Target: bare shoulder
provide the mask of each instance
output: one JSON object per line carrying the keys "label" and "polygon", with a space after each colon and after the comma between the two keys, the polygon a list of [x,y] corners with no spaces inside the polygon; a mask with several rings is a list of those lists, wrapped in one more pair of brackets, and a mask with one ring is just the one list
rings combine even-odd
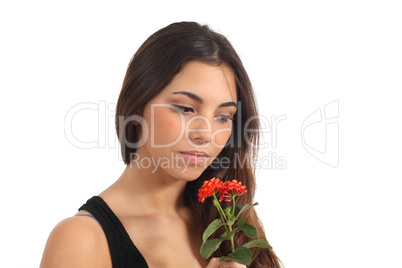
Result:
{"label": "bare shoulder", "polygon": [[[102,229],[94,219],[89,217],[78,217],[74,216],[65,219],[57,224],[49,235],[44,251],[40,267],[42,268],[53,267],[108,267],[108,268],[112,267],[109,250],[106,237]],[[84,213],[76,213],[80,214]]]}

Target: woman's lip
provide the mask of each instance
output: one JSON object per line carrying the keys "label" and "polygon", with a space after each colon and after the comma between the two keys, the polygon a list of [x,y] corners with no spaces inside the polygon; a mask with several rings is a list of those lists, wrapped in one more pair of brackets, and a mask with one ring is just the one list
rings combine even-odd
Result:
{"label": "woman's lip", "polygon": [[180,152],[180,153],[186,161],[194,164],[198,164],[204,162],[208,157],[207,155],[203,154],[199,154],[184,152]]}
{"label": "woman's lip", "polygon": [[208,157],[208,156],[205,152],[199,151],[184,151],[179,153],[184,154],[190,154],[199,156],[203,156]]}

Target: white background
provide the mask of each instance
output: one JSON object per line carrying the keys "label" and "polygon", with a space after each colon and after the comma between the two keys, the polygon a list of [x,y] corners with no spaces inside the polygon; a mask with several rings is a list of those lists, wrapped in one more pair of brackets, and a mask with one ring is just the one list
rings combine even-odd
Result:
{"label": "white background", "polygon": [[[0,267],[38,267],[48,234],[59,221],[74,214],[87,199],[100,193],[119,177],[124,168],[117,149],[112,113],[106,109],[106,128],[101,128],[104,148],[82,149],[73,146],[65,136],[64,122],[66,114],[73,106],[81,103],[116,104],[129,60],[145,39],[155,31],[175,21],[195,21],[207,24],[230,40],[243,61],[253,83],[261,115],[267,117],[285,115],[286,119],[277,125],[277,146],[260,151],[263,157],[269,150],[286,159],[286,168],[265,167],[258,170],[257,208],[266,230],[268,239],[286,266],[290,268],[375,267],[402,267],[401,170],[401,109],[400,98],[402,66],[401,8],[397,1],[276,1],[248,4],[244,1],[172,1],[139,3],[112,1],[11,1],[0,4],[1,43],[0,58],[1,114]],[[333,101],[339,101],[339,166],[332,167],[315,158],[306,151],[301,140],[301,124],[310,114]],[[87,141],[98,140],[98,111],[87,110],[74,116],[73,130],[78,139]],[[310,132],[316,135],[310,146],[317,148],[325,142],[325,125],[318,125]],[[266,140],[270,139],[270,133],[265,133]]]}

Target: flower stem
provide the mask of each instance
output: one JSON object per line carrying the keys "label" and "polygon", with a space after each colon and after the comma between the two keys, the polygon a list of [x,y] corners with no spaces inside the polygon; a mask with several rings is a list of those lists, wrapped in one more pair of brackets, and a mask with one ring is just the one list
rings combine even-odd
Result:
{"label": "flower stem", "polygon": [[218,204],[216,206],[221,217],[221,220],[227,233],[229,233],[229,231],[227,227],[228,223],[228,221],[224,212],[218,200],[215,195],[215,194],[214,192],[213,196],[216,202],[214,203]]}
{"label": "flower stem", "polygon": [[[231,242],[232,250],[233,253],[235,251],[234,242],[234,233],[230,238]],[[233,203],[232,213],[231,211],[232,214],[233,219],[234,218],[235,208],[235,196],[232,197]],[[230,231],[232,231],[232,228],[230,224]]]}
{"label": "flower stem", "polygon": [[225,214],[221,206],[220,205],[220,204],[216,196],[215,195],[214,193],[213,196],[216,201],[217,207],[218,205],[218,210],[225,219],[225,222],[227,222],[227,219]]}
{"label": "flower stem", "polygon": [[[232,230],[232,223],[229,223],[229,222],[217,198],[214,192],[213,196],[216,201],[218,212],[220,213],[222,219],[220,220],[224,221],[224,225],[227,232],[228,233],[230,233]],[[235,251],[234,242],[234,238],[233,240],[234,235],[233,233],[230,238],[232,250],[233,253]],[[234,213],[235,207],[233,206],[231,214],[234,215]],[[234,196],[233,198],[233,205],[235,205]],[[226,225],[228,226],[229,230],[227,229]]]}
{"label": "flower stem", "polygon": [[233,199],[233,211],[232,209],[233,214],[232,215],[234,216],[236,206],[235,208],[235,197],[233,197],[232,201]]}
{"label": "flower stem", "polygon": [[[234,233],[230,238],[232,250],[233,253],[235,251],[234,242],[234,238],[233,240],[234,237]],[[232,227],[230,224],[229,227],[230,233],[232,231]]]}

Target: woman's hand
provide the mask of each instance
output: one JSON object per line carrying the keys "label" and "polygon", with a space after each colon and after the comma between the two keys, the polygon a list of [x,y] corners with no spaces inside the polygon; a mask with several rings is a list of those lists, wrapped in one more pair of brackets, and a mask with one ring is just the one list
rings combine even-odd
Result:
{"label": "woman's hand", "polygon": [[212,258],[208,264],[206,268],[246,268],[246,266],[233,261],[225,261],[221,262],[220,263],[219,258]]}

